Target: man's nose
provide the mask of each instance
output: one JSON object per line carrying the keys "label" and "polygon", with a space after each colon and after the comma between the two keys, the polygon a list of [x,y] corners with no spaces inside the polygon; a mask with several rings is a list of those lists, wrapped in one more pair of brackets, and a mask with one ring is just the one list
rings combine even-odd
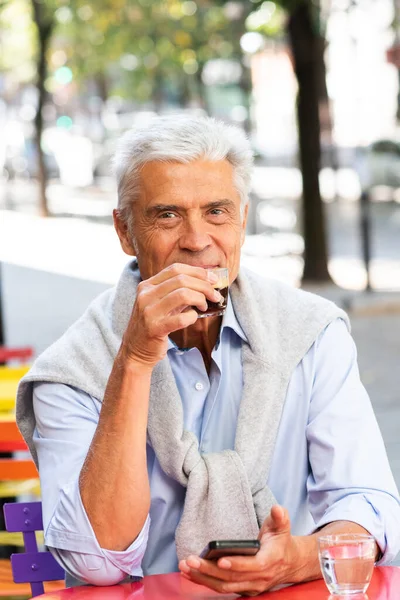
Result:
{"label": "man's nose", "polygon": [[197,219],[196,221],[188,222],[181,233],[179,241],[180,249],[187,250],[194,252],[198,252],[203,250],[211,244],[211,238],[204,223]]}

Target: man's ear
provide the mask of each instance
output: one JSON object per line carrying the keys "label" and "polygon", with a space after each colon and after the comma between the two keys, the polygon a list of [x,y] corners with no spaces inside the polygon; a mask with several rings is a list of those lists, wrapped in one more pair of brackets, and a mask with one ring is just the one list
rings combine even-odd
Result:
{"label": "man's ear", "polygon": [[248,215],[249,203],[248,201],[244,208],[243,218],[242,221],[241,240],[241,247],[245,241],[246,229]]}
{"label": "man's ear", "polygon": [[128,226],[123,218],[122,220],[119,209],[113,209],[113,219],[114,227],[116,231],[119,238],[122,249],[125,253],[131,256],[136,256],[137,252],[131,235],[128,230]]}

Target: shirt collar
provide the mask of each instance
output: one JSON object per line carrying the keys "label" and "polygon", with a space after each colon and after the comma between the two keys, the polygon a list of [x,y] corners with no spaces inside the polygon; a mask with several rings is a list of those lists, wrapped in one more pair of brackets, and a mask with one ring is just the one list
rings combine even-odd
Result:
{"label": "shirt collar", "polygon": [[[227,308],[223,316],[220,333],[216,346],[217,348],[222,337],[223,332],[225,328],[229,328],[233,330],[244,342],[247,342],[247,338],[244,332],[237,319],[233,306],[230,294],[228,294],[228,301]],[[176,345],[170,337],[168,337],[168,350],[173,349],[179,350],[178,346]]]}
{"label": "shirt collar", "polygon": [[223,316],[220,335],[221,336],[224,329],[227,327],[231,328],[244,342],[247,342],[247,338],[236,316],[230,294],[228,296],[228,301],[227,308]]}

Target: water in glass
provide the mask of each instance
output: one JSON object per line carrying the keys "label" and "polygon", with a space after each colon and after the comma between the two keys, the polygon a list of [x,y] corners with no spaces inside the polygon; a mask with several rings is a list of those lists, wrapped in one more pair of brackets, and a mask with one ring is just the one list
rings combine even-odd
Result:
{"label": "water in glass", "polygon": [[373,537],[366,535],[356,536],[354,533],[351,538],[339,536],[325,536],[319,540],[319,556],[322,574],[326,584],[331,594],[361,594],[366,591],[370,582],[372,576],[375,558],[375,543]]}

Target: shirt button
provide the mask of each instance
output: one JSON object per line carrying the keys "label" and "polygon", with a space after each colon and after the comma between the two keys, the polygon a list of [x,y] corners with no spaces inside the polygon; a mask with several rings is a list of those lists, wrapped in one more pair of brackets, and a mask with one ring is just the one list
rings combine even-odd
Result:
{"label": "shirt button", "polygon": [[203,390],[204,386],[201,382],[197,382],[195,385],[195,389],[199,391]]}

